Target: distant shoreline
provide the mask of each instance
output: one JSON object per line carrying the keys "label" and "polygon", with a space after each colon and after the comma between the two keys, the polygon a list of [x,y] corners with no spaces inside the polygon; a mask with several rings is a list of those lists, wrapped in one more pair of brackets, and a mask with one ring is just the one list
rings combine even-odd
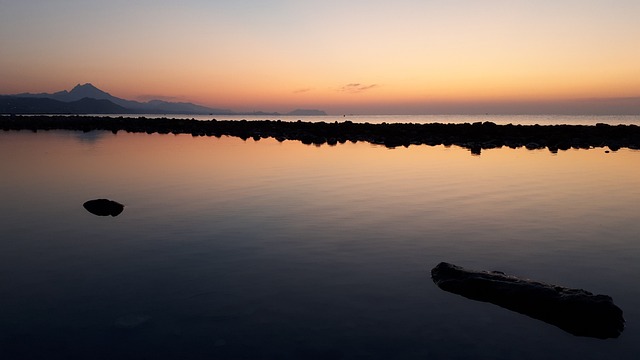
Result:
{"label": "distant shoreline", "polygon": [[354,123],[350,121],[328,123],[318,122],[267,120],[248,121],[244,120],[198,120],[138,117],[112,117],[75,115],[65,116],[32,115],[28,116],[11,115],[0,117],[0,129],[5,131],[20,130],[66,130],[87,132],[97,130],[114,132],[123,131],[132,133],[189,134],[196,136],[232,136],[247,139],[273,138],[279,141],[294,140],[310,145],[334,145],[348,141],[355,142],[359,141],[382,145],[391,148],[415,145],[454,145],[468,149],[474,154],[480,154],[481,150],[505,147],[514,148],[524,147],[531,150],[544,149],[554,152],[571,149],[607,148],[612,151],[624,148],[640,150],[640,127],[635,125],[497,125],[493,122],[454,124],[431,123],[427,124],[382,124]]}

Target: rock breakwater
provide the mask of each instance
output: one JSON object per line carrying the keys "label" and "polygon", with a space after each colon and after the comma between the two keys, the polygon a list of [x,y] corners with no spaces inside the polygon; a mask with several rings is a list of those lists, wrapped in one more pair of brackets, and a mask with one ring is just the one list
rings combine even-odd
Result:
{"label": "rock breakwater", "polygon": [[482,150],[505,147],[514,148],[525,147],[530,150],[547,149],[552,152],[571,149],[607,148],[613,152],[621,148],[640,149],[640,127],[635,125],[614,125],[600,124],[592,125],[498,125],[492,122],[455,124],[431,123],[427,124],[355,123],[349,121],[328,123],[324,122],[315,122],[268,120],[253,121],[239,120],[209,120],[133,117],[59,116],[33,115],[29,116],[0,116],[0,130],[70,130],[87,132],[97,130],[116,132],[175,134],[190,134],[194,136],[231,136],[249,139],[273,138],[279,141],[294,140],[311,145],[334,145],[348,141],[355,142],[359,141],[382,145],[391,148],[415,145],[456,145],[470,150],[472,154],[479,155]]}

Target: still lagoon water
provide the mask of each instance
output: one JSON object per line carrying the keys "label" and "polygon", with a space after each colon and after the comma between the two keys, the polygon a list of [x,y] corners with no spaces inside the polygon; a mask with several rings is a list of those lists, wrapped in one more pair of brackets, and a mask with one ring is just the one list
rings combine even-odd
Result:
{"label": "still lagoon water", "polygon": [[[458,147],[424,146],[390,149],[365,143],[313,146],[290,141],[160,135],[96,132],[21,132],[0,132],[0,359],[589,359],[637,359],[640,344],[640,152],[626,149],[608,153],[603,149],[561,151],[497,149],[483,151],[480,157]],[[477,302],[440,290],[430,279],[430,269],[443,260],[472,269],[493,270],[612,296],[628,323],[618,339],[603,340],[573,336],[556,327],[487,303]],[[97,217],[84,210],[83,202],[105,197],[125,204],[124,212],[116,217]]]}

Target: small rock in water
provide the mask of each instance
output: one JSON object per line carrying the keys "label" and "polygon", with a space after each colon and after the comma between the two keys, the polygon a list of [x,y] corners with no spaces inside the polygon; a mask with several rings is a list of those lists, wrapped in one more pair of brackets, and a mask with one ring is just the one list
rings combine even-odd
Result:
{"label": "small rock in water", "polygon": [[106,199],[93,199],[95,200],[90,200],[84,203],[83,206],[86,210],[95,215],[100,216],[110,216],[114,217],[119,215],[124,210],[124,205],[114,201]]}

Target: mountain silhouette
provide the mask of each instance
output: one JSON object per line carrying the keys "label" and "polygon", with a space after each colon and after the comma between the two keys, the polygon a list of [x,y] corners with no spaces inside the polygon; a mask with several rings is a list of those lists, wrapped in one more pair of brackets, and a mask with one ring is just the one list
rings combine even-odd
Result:
{"label": "mountain silhouette", "polygon": [[[198,114],[277,116],[282,114],[275,112],[260,112],[239,113],[226,109],[220,109],[207,107],[187,102],[171,102],[160,100],[152,100],[145,102],[140,102],[116,97],[96,87],[90,83],[78,84],[69,91],[64,90],[53,93],[24,93],[12,95],[0,95],[0,113],[26,114],[31,113],[43,114],[47,113],[58,114],[64,113],[77,114]],[[284,115],[298,115],[302,116],[319,115],[326,115],[325,111],[298,109]]]}
{"label": "mountain silhouette", "polygon": [[327,115],[324,111],[320,110],[310,109],[297,109],[287,113],[286,115],[305,116],[325,116]]}
{"label": "mountain silhouette", "polygon": [[[77,106],[78,104],[70,106],[48,102],[36,102],[12,101],[13,113],[29,113],[18,107],[20,103],[38,110],[37,113],[108,113],[161,114],[234,114],[228,109],[216,109],[185,102],[170,102],[158,100],[152,100],[148,102],[139,102],[116,97],[96,87],[90,83],[76,85],[71,91],[64,90],[50,94],[46,93],[33,94],[27,93],[18,94],[8,96],[14,98],[47,99],[65,103],[70,103],[88,99],[99,100],[104,102],[93,102],[96,106],[95,111],[89,106]],[[111,102],[112,107],[103,101]],[[51,110],[47,112],[47,106],[50,106]],[[1,110],[8,106],[0,106]],[[87,110],[80,112],[79,108]],[[89,105],[86,101],[84,105]],[[2,112],[8,113],[3,109]]]}
{"label": "mountain silhouette", "polygon": [[89,98],[99,100],[108,100],[116,103],[118,102],[114,100],[119,100],[119,99],[97,88],[89,83],[87,83],[82,85],[78,84],[72,90],[68,92],[65,90],[60,92],[54,93],[52,98],[56,99],[56,100],[68,102],[75,101],[85,98]]}
{"label": "mountain silhouette", "polygon": [[32,93],[23,93],[9,96],[26,98],[24,97],[33,98],[47,98],[57,100],[57,101],[68,102],[76,101],[85,98],[90,98],[98,100],[108,100],[114,102],[117,98],[112,96],[108,93],[101,90],[89,83],[83,84],[85,85],[78,84],[70,91],[65,90],[56,92],[52,94],[46,93],[30,94]]}
{"label": "mountain silhouette", "polygon": [[13,114],[86,114],[90,113],[95,114],[118,114],[127,113],[129,110],[108,100],[102,99],[83,98],[79,100],[67,102],[56,100],[51,98],[29,97],[5,96],[0,96],[0,113]]}

